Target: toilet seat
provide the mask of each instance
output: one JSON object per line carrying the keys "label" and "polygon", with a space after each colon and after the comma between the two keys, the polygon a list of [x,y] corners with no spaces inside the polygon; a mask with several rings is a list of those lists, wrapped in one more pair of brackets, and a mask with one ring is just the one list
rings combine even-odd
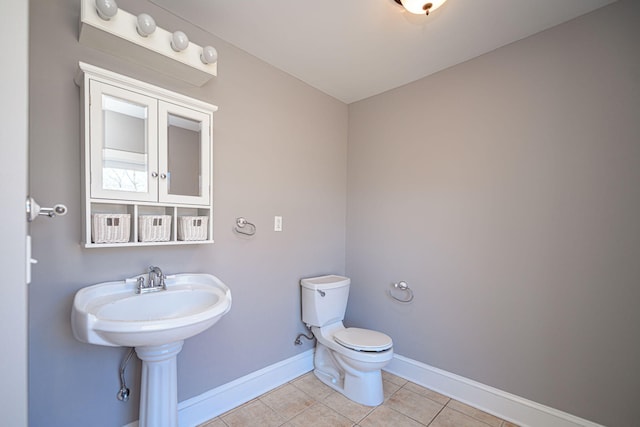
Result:
{"label": "toilet seat", "polygon": [[345,328],[335,333],[333,337],[336,342],[346,348],[358,351],[367,352],[379,352],[387,350],[391,348],[393,344],[391,337],[381,332],[366,329],[356,328]]}

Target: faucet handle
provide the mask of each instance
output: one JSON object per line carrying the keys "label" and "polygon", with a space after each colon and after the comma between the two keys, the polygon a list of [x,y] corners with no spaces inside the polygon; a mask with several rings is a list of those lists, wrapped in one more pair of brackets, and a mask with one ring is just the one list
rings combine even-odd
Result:
{"label": "faucet handle", "polygon": [[145,280],[143,276],[139,276],[136,280],[136,293],[141,293],[142,289],[145,288]]}

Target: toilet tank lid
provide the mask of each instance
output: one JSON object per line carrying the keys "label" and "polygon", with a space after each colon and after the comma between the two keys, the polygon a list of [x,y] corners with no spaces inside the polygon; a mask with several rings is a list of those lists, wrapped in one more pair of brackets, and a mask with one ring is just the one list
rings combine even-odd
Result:
{"label": "toilet tank lid", "polygon": [[314,290],[321,289],[329,289],[342,287],[350,284],[350,279],[346,277],[335,275],[326,275],[323,276],[308,278],[301,279],[300,283],[302,287]]}

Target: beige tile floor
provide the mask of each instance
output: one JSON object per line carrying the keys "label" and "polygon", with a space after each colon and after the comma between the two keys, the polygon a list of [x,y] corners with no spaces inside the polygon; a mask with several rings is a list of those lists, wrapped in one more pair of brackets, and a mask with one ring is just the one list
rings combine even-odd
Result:
{"label": "beige tile floor", "polygon": [[439,427],[518,427],[513,424],[396,376],[383,371],[384,393],[384,402],[376,407],[364,406],[351,401],[321,382],[310,372],[287,383],[201,425],[199,427],[268,427],[275,426],[298,427],[418,427],[422,426]]}

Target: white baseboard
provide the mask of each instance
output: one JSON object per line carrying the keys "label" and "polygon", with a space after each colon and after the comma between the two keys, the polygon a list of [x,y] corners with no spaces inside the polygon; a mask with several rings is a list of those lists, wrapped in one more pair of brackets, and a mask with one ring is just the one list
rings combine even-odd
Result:
{"label": "white baseboard", "polygon": [[255,398],[313,369],[313,349],[311,349],[285,360],[269,366],[182,402],[178,404],[179,427],[192,427],[211,419]]}
{"label": "white baseboard", "polygon": [[[396,354],[384,370],[386,371],[499,417],[524,427],[604,427],[589,421],[454,374]],[[313,369],[313,348],[293,357],[269,366],[182,402],[178,404],[179,427],[193,427],[224,413],[265,393]],[[123,427],[138,427],[138,421],[128,424]]]}
{"label": "white baseboard", "polygon": [[541,426],[548,427],[603,427],[598,424],[497,389],[460,376],[399,355],[394,355],[394,357],[384,370],[479,409],[524,427],[528,426],[535,427]]}

